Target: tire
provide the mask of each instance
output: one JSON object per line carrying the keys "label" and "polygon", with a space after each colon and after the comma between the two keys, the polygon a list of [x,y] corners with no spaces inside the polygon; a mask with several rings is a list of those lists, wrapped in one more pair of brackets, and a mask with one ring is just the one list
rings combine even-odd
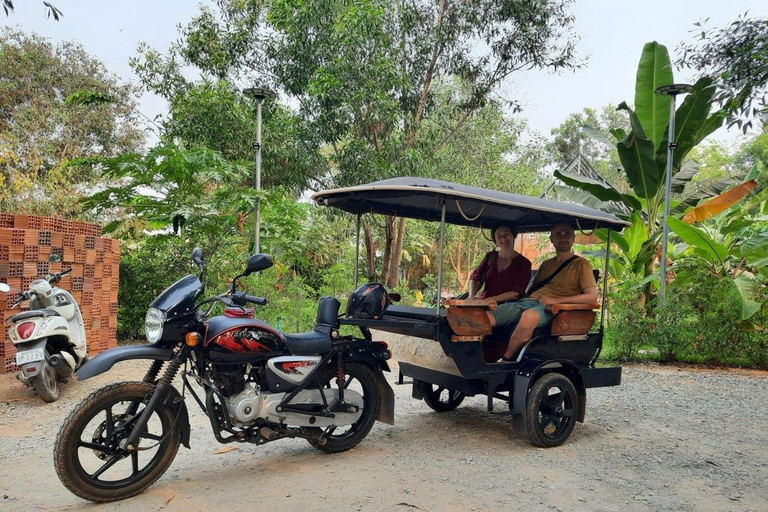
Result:
{"label": "tire", "polygon": [[43,367],[38,375],[32,378],[32,384],[36,392],[44,401],[49,403],[54,402],[60,397],[60,391],[58,377],[56,371],[51,365],[46,356],[46,359],[43,363]]}
{"label": "tire", "polygon": [[[351,425],[340,427],[329,427],[324,429],[317,427],[302,427],[302,431],[306,434],[318,436],[322,434],[325,442],[315,439],[307,439],[310,445],[327,453],[336,453],[346,451],[352,448],[364,439],[372,427],[378,414],[381,402],[381,397],[374,372],[367,365],[360,363],[349,363],[345,365],[346,388],[355,390],[363,396],[363,411],[359,419]],[[320,373],[320,381],[325,387],[336,386],[335,368],[329,367]]]}
{"label": "tire", "polygon": [[[107,386],[91,394],[72,411],[65,421],[56,438],[54,449],[55,469],[62,483],[75,495],[94,502],[110,502],[130,497],[142,492],[164,474],[175,457],[180,444],[180,430],[173,412],[170,408],[160,406],[155,410],[138,442],[139,450],[127,452],[118,448],[117,443],[129,434],[131,429],[125,426],[126,420],[137,417],[130,412],[131,406],[140,412],[156,387],[151,384],[136,382],[124,382]],[[142,467],[141,454],[152,450],[157,450],[142,457],[150,461]],[[111,426],[106,425],[111,413]]]}
{"label": "tire", "polygon": [[541,447],[550,447],[557,446],[565,442],[572,432],[576,421],[576,412],[578,408],[578,396],[574,386],[566,376],[558,373],[550,373],[543,376],[535,382],[529,393],[526,409],[527,430],[532,444]]}
{"label": "tire", "polygon": [[432,409],[437,412],[447,412],[456,409],[463,401],[465,397],[464,393],[437,386],[429,383],[425,383],[424,402]]}

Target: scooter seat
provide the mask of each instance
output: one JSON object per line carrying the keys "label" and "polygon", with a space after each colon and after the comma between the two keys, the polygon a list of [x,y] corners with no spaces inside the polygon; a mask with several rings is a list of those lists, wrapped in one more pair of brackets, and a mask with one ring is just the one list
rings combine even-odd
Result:
{"label": "scooter seat", "polygon": [[312,355],[329,352],[332,347],[332,341],[330,336],[326,333],[316,330],[310,332],[289,334],[290,333],[282,333],[282,335],[287,347],[292,355]]}
{"label": "scooter seat", "polygon": [[7,322],[15,322],[26,319],[33,318],[41,317],[60,316],[55,310],[47,308],[44,309],[34,310],[19,313],[7,319]]}

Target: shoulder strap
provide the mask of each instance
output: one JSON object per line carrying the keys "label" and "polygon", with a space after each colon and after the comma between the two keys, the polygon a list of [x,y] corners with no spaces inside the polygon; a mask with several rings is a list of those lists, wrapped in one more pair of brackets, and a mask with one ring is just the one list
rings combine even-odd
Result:
{"label": "shoulder strap", "polygon": [[533,293],[546,285],[559,273],[569,264],[579,256],[574,255],[564,262],[551,274],[548,277],[534,285],[524,294],[524,297],[528,297]]}

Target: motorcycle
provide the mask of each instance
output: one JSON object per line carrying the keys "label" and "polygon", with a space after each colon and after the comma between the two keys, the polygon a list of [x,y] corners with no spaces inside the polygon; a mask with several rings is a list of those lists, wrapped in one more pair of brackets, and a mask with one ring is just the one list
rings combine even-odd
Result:
{"label": "motorcycle", "polygon": [[[253,316],[253,310],[246,305],[266,305],[266,298],[248,295],[236,289],[237,280],[273,266],[268,254],[251,255],[244,271],[234,279],[226,293],[199,301],[205,291],[201,280],[205,269],[199,247],[191,254],[201,273],[187,275],[162,292],[151,304],[146,315],[145,330],[148,344],[118,347],[99,354],[76,372],[80,381],[108,371],[118,360],[141,359],[152,361],[142,381],[111,384],[89,395],[68,415],[57,436],[54,449],[55,468],[61,481],[72,493],[93,502],[108,502],[131,497],[145,490],[164,474],[177,454],[180,444],[190,449],[190,426],[186,401],[186,390],[208,417],[215,437],[220,443],[247,442],[259,445],[284,438],[301,438],[327,454],[349,450],[365,438],[376,420],[394,424],[394,393],[382,374],[392,353],[384,342],[372,341],[368,330],[363,339],[338,334],[339,301],[331,297],[321,298],[313,331],[295,334],[281,333]],[[183,383],[182,394],[171,383],[179,372]],[[217,303],[225,305],[222,315],[210,316]],[[195,383],[201,390],[200,395],[190,384]]]}
{"label": "motorcycle", "polygon": [[[21,291],[12,304],[11,309],[17,307],[22,301],[29,300],[29,311],[19,313],[7,319],[9,338],[16,347],[15,363],[22,369],[16,378],[26,385],[33,387],[38,395],[46,402],[55,402],[60,396],[59,382],[68,379],[87,359],[86,337],[82,315],[77,303],[69,292],[57,286],[62,277],[70,273],[71,269],[49,274],[45,279],[37,279],[31,282],[28,290]],[[11,287],[3,283],[0,291],[7,293]],[[55,257],[48,259],[53,262],[60,261]]]}

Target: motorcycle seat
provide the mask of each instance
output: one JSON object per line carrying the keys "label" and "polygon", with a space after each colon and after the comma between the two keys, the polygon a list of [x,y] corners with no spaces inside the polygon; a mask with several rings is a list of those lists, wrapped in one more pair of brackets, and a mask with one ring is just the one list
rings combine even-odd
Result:
{"label": "motorcycle seat", "polygon": [[287,347],[292,355],[312,355],[329,352],[332,347],[332,340],[328,333],[323,332],[316,330],[310,332],[289,334],[290,333],[282,333],[283,338]]}
{"label": "motorcycle seat", "polygon": [[19,313],[7,319],[7,322],[15,322],[26,319],[33,318],[41,317],[60,316],[55,310],[47,308],[44,309],[34,310]]}

